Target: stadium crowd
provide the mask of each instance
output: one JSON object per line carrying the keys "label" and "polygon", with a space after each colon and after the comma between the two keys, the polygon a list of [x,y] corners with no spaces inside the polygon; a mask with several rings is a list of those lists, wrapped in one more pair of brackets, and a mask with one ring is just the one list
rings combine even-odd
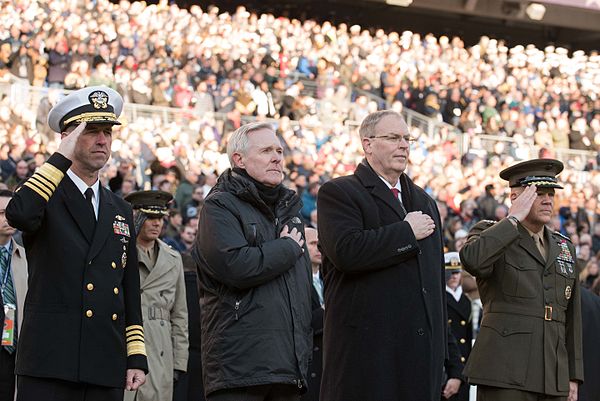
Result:
{"label": "stadium crowd", "polygon": [[[600,56],[549,46],[542,51],[531,45],[508,48],[503,42],[483,37],[477,45],[467,48],[460,38],[367,30],[355,26],[324,24],[250,13],[240,6],[234,14],[222,13],[216,7],[181,9],[176,5],[102,1],[86,3],[83,9],[76,2],[20,0],[3,4],[0,23],[6,36],[1,38],[0,79],[49,88],[35,111],[22,107],[7,95],[0,105],[0,133],[5,139],[0,150],[2,180],[11,188],[30,174],[56,149],[57,139],[44,124],[48,110],[61,97],[60,89],[74,89],[101,84],[116,88],[128,102],[188,109],[180,121],[166,122],[151,115],[133,119],[116,130],[112,162],[103,172],[105,184],[125,195],[135,188],[162,188],[174,193],[185,222],[195,215],[192,186],[201,185],[205,196],[217,175],[229,166],[224,152],[227,136],[247,118],[273,118],[279,135],[285,141],[289,184],[303,194],[307,221],[311,218],[319,183],[350,172],[362,157],[354,123],[385,104],[397,110],[408,108],[455,126],[469,138],[468,152],[461,151],[460,138],[447,126],[428,136],[413,126],[413,135],[418,138],[411,152],[411,176],[448,209],[447,239],[450,248],[459,229],[468,229],[477,218],[501,218],[507,194],[495,179],[496,172],[517,160],[537,157],[526,144],[537,144],[541,155],[552,156],[557,148],[596,150],[600,142],[600,101],[594,88],[600,81]],[[596,230],[600,178],[594,160],[570,162],[561,178],[567,188],[559,202],[562,216],[556,225],[562,232],[586,238]],[[512,137],[510,142],[483,143],[481,133]],[[569,229],[570,215],[576,216],[575,233]],[[590,256],[590,260],[600,248],[600,236]],[[313,91],[307,90],[303,82],[312,85]]]}
{"label": "stadium crowd", "polygon": [[[317,227],[316,202],[320,185],[332,178],[351,173],[363,157],[356,126],[369,113],[385,107],[400,111],[408,108],[441,123],[433,133],[411,126],[412,142],[408,175],[436,199],[444,224],[444,242],[448,251],[460,250],[470,228],[481,219],[501,220],[508,213],[509,189],[498,179],[498,172],[518,161],[539,157],[553,157],[563,149],[598,152],[600,145],[600,55],[549,46],[542,50],[531,45],[509,48],[502,41],[485,37],[469,48],[461,39],[363,29],[355,25],[319,23],[251,13],[241,6],[231,15],[215,7],[182,9],[162,1],[157,5],[101,0],[90,2],[66,1],[0,0],[0,187],[12,190],[35,172],[58,147],[59,138],[45,123],[49,111],[67,90],[102,84],[116,89],[128,103],[155,106],[136,116],[129,115],[114,129],[111,160],[101,172],[102,185],[123,197],[138,189],[159,189],[173,194],[175,199],[161,238],[183,254],[188,254],[194,243],[204,198],[230,163],[225,151],[229,135],[247,120],[271,120],[285,148],[286,185],[302,194],[304,223]],[[554,229],[569,237],[576,246],[581,283],[600,295],[600,178],[599,159],[578,156],[565,160],[566,170],[558,177],[565,189],[557,194]],[[43,94],[34,108],[29,107],[32,93]]]}

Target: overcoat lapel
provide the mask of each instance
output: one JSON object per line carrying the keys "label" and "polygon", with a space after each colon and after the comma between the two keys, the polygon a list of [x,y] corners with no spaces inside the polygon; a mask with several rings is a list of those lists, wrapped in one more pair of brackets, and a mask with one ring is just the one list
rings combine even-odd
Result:
{"label": "overcoat lapel", "polygon": [[173,264],[172,256],[164,249],[163,245],[159,241],[158,251],[158,255],[156,259],[156,263],[152,269],[149,269],[149,273],[145,280],[141,284],[141,288],[146,288],[150,286],[153,282],[161,278],[168,270],[172,268]]}
{"label": "overcoat lapel", "polygon": [[402,221],[405,216],[398,201],[394,196],[392,192],[382,181],[379,177],[368,164],[365,159],[362,163],[358,165],[354,173],[362,183],[364,187],[368,189],[372,195],[380,199],[395,212]]}

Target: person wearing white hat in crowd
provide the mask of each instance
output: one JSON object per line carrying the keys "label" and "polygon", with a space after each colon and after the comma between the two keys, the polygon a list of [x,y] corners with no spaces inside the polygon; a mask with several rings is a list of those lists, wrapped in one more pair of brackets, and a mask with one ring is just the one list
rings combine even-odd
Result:
{"label": "person wearing white hat in crowd", "polygon": [[73,92],[61,100],[49,113],[48,122],[51,129],[61,134],[62,140],[57,151],[18,189],[6,209],[7,222],[22,231],[29,267],[29,287],[25,302],[23,324],[18,344],[16,365],[18,400],[114,401],[123,399],[123,388],[134,390],[144,383],[147,363],[142,322],[135,234],[131,206],[100,185],[98,173],[110,158],[113,126],[119,124],[118,118],[123,108],[123,100],[117,92],[105,87],[89,87]]}

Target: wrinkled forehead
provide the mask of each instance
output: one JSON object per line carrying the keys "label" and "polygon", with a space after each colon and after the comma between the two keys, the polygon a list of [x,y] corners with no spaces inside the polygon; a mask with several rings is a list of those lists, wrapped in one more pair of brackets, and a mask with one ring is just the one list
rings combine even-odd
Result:
{"label": "wrinkled forehead", "polygon": [[401,136],[408,135],[409,131],[408,127],[402,118],[395,115],[387,115],[382,118],[375,126],[375,131],[376,135],[396,135]]}
{"label": "wrinkled forehead", "polygon": [[280,139],[277,136],[274,131],[266,128],[262,129],[259,129],[248,133],[248,143],[249,147],[260,149],[273,147],[276,148],[281,148],[282,146]]}

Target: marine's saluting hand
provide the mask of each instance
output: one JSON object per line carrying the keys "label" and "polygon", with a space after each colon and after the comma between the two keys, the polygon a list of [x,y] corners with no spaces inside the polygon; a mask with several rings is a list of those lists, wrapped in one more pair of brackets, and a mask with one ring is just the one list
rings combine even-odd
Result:
{"label": "marine's saluting hand", "polygon": [[509,215],[516,217],[519,221],[523,221],[529,214],[534,202],[537,197],[537,187],[534,185],[530,185],[513,201],[509,211]]}

